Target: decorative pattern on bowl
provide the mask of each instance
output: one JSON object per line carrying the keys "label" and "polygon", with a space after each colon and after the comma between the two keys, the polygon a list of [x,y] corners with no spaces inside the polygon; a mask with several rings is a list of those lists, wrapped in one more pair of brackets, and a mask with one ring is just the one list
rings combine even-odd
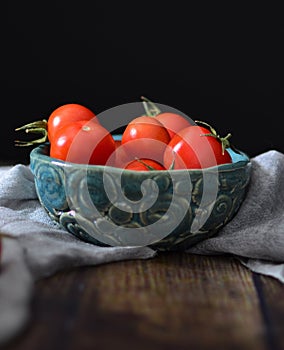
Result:
{"label": "decorative pattern on bowl", "polygon": [[[68,231],[84,241],[103,246],[147,245],[157,250],[180,250],[185,249],[215,234],[229,221],[235,216],[243,201],[249,184],[251,168],[250,161],[246,154],[229,150],[233,159],[233,163],[200,170],[140,171],[125,170],[112,167],[74,164],[65,162],[49,157],[49,144],[45,144],[32,149],[30,156],[30,167],[34,175],[36,189],[40,202],[52,219]],[[152,202],[143,201],[147,193]]]}

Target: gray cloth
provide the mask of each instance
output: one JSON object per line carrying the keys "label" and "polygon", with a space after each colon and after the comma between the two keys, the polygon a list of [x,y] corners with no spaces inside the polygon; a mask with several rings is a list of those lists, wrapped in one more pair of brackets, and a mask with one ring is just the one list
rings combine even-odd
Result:
{"label": "gray cloth", "polygon": [[[33,176],[28,166],[19,164],[12,167],[0,167],[0,232],[13,237],[4,239],[3,259],[0,274],[0,343],[10,338],[21,330],[29,318],[29,302],[33,289],[32,282],[66,268],[88,265],[97,265],[109,262],[130,259],[147,259],[157,255],[154,251],[146,247],[116,247],[109,248],[99,247],[79,240],[53,223],[39,203],[35,189]],[[252,176],[250,186],[245,200],[235,218],[222,229],[217,236],[206,240],[189,249],[187,253],[212,255],[221,254],[230,254],[241,260],[243,264],[253,271],[276,278],[284,284],[284,155],[276,151],[269,151],[252,159]]]}
{"label": "gray cloth", "polygon": [[27,266],[25,263],[24,252],[17,240],[11,239],[5,239],[3,243],[3,264],[0,270],[0,344],[8,340],[23,329],[29,318],[30,310],[29,310],[31,298],[33,294],[33,279]]}
{"label": "gray cloth", "polygon": [[13,167],[5,168],[0,168],[0,233],[10,237],[3,238],[3,254],[0,272],[0,344],[8,341],[22,330],[29,318],[29,302],[33,292],[33,282],[43,277],[49,276],[60,270],[78,266],[97,265],[113,261],[152,258],[156,253],[148,247],[114,247],[108,248],[92,245],[79,240],[68,232],[62,230],[55,224],[51,220],[39,203],[36,193],[32,174],[28,166],[18,164]]}
{"label": "gray cloth", "polygon": [[276,277],[284,284],[284,173],[284,154],[276,151],[269,151],[252,159],[252,172],[250,184],[247,195],[236,216],[214,237],[202,242],[187,251],[191,253],[202,254],[222,254],[227,253],[242,257],[241,262],[254,271]]}

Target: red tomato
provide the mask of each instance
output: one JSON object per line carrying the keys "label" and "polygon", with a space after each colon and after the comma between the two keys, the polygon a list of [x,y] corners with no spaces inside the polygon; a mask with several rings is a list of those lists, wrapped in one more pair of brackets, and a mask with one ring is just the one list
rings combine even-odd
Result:
{"label": "red tomato", "polygon": [[120,140],[115,140],[115,143],[116,147],[115,151],[108,160],[107,164],[106,165],[115,167],[124,168],[125,168],[125,166],[135,159],[131,154],[128,154],[126,147],[123,145],[122,145]]}
{"label": "red tomato", "polygon": [[47,125],[48,137],[49,141],[52,142],[53,137],[61,128],[65,126],[81,120],[92,120],[93,122],[100,123],[96,116],[91,110],[84,106],[79,104],[71,103],[70,104],[66,104],[59,107],[52,112],[49,117]]}
{"label": "red tomato", "polygon": [[45,119],[33,122],[22,126],[16,129],[16,131],[23,130],[27,133],[35,133],[44,135],[40,138],[35,140],[30,141],[26,141],[16,140],[15,142],[17,146],[28,146],[42,143],[48,140],[52,143],[54,136],[61,128],[81,120],[91,120],[95,123],[101,124],[100,123],[95,114],[91,110],[84,106],[79,104],[72,103],[66,104],[59,107],[52,112],[47,121]]}
{"label": "red tomato", "polygon": [[105,164],[110,156],[115,150],[115,142],[112,136],[107,129],[106,129],[101,125],[92,121],[81,120],[65,126],[63,127],[55,134],[50,147],[50,155],[51,157],[74,163],[88,164],[105,165]]}
{"label": "red tomato", "polygon": [[143,96],[141,96],[142,101],[147,116],[151,116],[154,117],[162,123],[165,127],[170,135],[171,138],[179,131],[186,127],[192,125],[189,120],[188,120],[180,114],[172,112],[163,112],[158,108],[156,104],[147,98]]}
{"label": "red tomato", "polygon": [[[182,130],[173,137],[165,151],[164,156],[164,164],[167,169],[174,161],[174,169],[182,169],[186,168],[191,169],[197,169],[210,167],[226,163],[231,163],[232,160],[227,150],[222,148],[222,141],[227,142],[228,137],[222,138],[216,135],[214,136],[210,130],[204,127],[198,126],[191,126]],[[205,136],[205,134],[209,134],[212,136]]]}
{"label": "red tomato", "polygon": [[165,148],[167,144],[170,140],[170,136],[168,132],[161,122],[159,122],[155,117],[143,116],[135,118],[127,125],[125,130],[122,135],[122,144],[125,148],[127,152],[132,155],[133,159],[138,158],[147,158],[162,162],[163,155]]}
{"label": "red tomato", "polygon": [[178,132],[186,127],[190,126],[192,125],[189,120],[179,114],[168,112],[164,112],[159,114],[155,117],[155,118],[161,122],[166,128],[171,138]]}
{"label": "red tomato", "polygon": [[121,146],[121,140],[115,140],[116,149]]}
{"label": "red tomato", "polygon": [[143,158],[145,159],[138,159],[131,162],[124,168],[130,170],[143,171],[162,170],[166,170],[164,166],[163,166],[159,163],[151,159],[147,159]]}

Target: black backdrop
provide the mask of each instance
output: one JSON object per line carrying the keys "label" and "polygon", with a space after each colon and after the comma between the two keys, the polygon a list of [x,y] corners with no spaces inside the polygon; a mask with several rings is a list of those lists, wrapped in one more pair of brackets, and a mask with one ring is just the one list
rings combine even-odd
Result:
{"label": "black backdrop", "polygon": [[1,109],[0,161],[27,162],[30,149],[16,148],[13,141],[21,136],[13,130],[19,125],[47,117],[55,108],[64,103],[75,102],[86,105],[96,113],[123,103],[138,102],[141,95],[178,109],[195,119],[201,119],[213,125],[222,135],[232,132],[234,144],[252,157],[273,148],[284,153],[282,118],[284,113],[283,92],[283,56],[282,52],[284,28],[281,12],[277,8],[257,7],[253,8],[232,6],[216,8],[216,4],[200,3],[200,8],[194,7],[185,2],[111,1],[76,2],[71,0],[54,2],[17,1],[1,4]]}

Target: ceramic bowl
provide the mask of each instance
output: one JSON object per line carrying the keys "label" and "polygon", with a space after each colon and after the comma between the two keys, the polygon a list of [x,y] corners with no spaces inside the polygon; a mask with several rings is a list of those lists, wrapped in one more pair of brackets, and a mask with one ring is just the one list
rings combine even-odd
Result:
{"label": "ceramic bowl", "polygon": [[125,170],[109,166],[82,165],[60,161],[49,156],[49,144],[44,144],[33,149],[30,154],[30,167],[34,175],[36,189],[40,203],[44,207],[51,218],[63,228],[84,241],[103,246],[149,246],[156,250],[183,250],[215,234],[235,216],[245,197],[250,178],[251,166],[250,160],[246,153],[229,150],[233,160],[232,164],[225,164],[201,170],[173,170],[141,171]]}

